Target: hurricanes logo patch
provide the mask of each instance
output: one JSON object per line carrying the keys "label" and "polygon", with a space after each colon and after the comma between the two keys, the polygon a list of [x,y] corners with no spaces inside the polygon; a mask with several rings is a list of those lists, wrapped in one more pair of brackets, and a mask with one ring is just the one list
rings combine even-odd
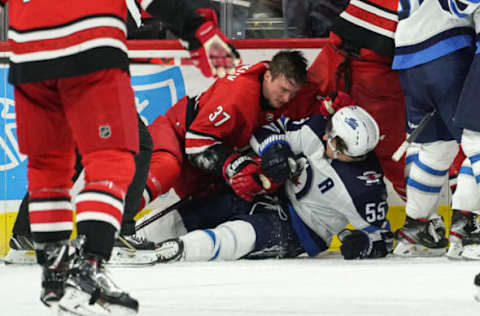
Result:
{"label": "hurricanes logo patch", "polygon": [[109,125],[103,125],[99,127],[99,134],[100,138],[101,138],[105,139],[110,137],[111,135],[111,129]]}

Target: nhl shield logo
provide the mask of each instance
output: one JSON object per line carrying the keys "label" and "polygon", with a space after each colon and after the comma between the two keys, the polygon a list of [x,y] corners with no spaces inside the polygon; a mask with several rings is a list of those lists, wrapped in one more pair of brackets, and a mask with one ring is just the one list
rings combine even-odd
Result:
{"label": "nhl shield logo", "polygon": [[267,113],[265,117],[268,122],[270,122],[274,119],[274,115],[271,113]]}
{"label": "nhl shield logo", "polygon": [[99,127],[99,134],[100,138],[101,138],[105,139],[110,137],[111,135],[111,129],[109,125],[103,125]]}

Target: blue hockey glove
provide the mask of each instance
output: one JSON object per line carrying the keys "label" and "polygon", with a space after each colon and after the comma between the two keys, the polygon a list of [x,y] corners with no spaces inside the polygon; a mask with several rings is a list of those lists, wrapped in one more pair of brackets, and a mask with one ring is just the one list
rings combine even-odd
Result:
{"label": "blue hockey glove", "polygon": [[288,179],[296,172],[296,163],[293,152],[291,150],[288,144],[278,142],[280,143],[275,143],[266,148],[266,150],[262,153],[261,158],[261,163],[260,167],[267,177],[278,183],[284,183]]}

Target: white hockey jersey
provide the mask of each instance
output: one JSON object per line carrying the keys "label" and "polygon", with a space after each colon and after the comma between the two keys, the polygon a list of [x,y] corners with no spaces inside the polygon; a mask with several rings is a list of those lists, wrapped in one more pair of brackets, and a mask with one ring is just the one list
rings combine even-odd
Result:
{"label": "white hockey jersey", "polygon": [[401,5],[399,15],[400,20],[395,33],[395,54],[392,69],[406,69],[432,61],[462,48],[474,45],[474,38],[475,34],[471,17],[467,17],[460,19],[448,11],[448,7],[443,8],[445,1],[433,0],[399,0]]}
{"label": "white hockey jersey", "polygon": [[[294,228],[301,239],[302,235],[308,237],[309,233],[301,232],[303,223],[329,245],[334,234],[339,233],[349,222],[357,229],[363,230],[369,234],[372,241],[381,240],[381,233],[391,230],[385,216],[388,208],[386,200],[387,194],[380,165],[373,151],[366,160],[359,162],[344,162],[337,160],[330,160],[325,155],[325,144],[322,139],[327,121],[323,116],[317,115],[301,121],[293,121],[283,118],[256,131],[252,137],[251,144],[253,148],[259,155],[272,144],[276,142],[288,143],[294,154],[298,157],[297,162],[301,169],[301,173],[295,181],[288,181],[285,185],[288,198],[291,204],[289,209]],[[312,244],[312,240],[308,241],[302,240],[303,244],[310,256],[322,251]],[[301,219],[302,224],[294,222],[297,217]]]}

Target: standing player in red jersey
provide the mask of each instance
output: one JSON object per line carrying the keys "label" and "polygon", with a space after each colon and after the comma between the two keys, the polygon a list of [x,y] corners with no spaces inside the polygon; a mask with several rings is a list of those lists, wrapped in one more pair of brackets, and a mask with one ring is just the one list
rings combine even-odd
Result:
{"label": "standing player in red jersey", "polygon": [[397,162],[391,159],[392,155],[405,139],[405,103],[398,73],[391,69],[394,49],[394,43],[393,39],[398,21],[398,0],[352,0],[333,25],[327,45],[323,48],[309,69],[319,83],[320,90],[325,93],[340,90],[349,94],[366,110],[375,118],[380,128],[381,140],[375,150],[384,171],[386,178],[392,183],[395,190],[400,196],[405,197],[404,158]]}
{"label": "standing player in red jersey", "polygon": [[[96,314],[90,308],[103,308],[105,313],[113,315],[130,315],[138,312],[138,301],[114,285],[105,271],[105,261],[109,259],[114,239],[121,225],[125,193],[135,171],[134,155],[138,150],[138,126],[133,91],[130,84],[126,39],[127,6],[125,1],[87,0],[81,1],[9,0],[9,43],[11,50],[9,81],[14,85],[19,150],[28,156],[29,216],[38,262],[43,268],[41,300],[47,306],[58,306],[61,310],[78,315]],[[165,21],[174,33],[189,43],[189,49],[204,75],[221,76],[231,72],[238,61],[236,53],[212,22],[204,20],[188,6],[188,1],[174,0],[146,0],[141,3],[143,9]],[[72,230],[73,205],[69,193],[75,159],[74,146],[79,150],[85,170],[85,187],[76,198],[75,205],[78,234],[75,256],[71,256],[68,240]]]}
{"label": "standing player in red jersey", "polygon": [[239,66],[235,74],[218,80],[207,90],[197,98],[184,97],[168,110],[166,114],[157,118],[149,127],[154,145],[150,171],[146,189],[144,205],[173,188],[181,199],[191,195],[208,194],[215,191],[222,184],[226,182],[235,193],[246,200],[252,200],[254,195],[264,192],[265,188],[259,179],[259,174],[264,174],[276,182],[282,182],[286,180],[275,176],[284,173],[282,169],[288,168],[281,157],[291,154],[282,144],[278,144],[268,153],[279,158],[269,166],[262,165],[241,152],[248,146],[251,134],[257,127],[271,122],[283,115],[295,118],[303,118],[314,113],[322,112],[328,115],[325,105],[330,105],[332,113],[340,104],[347,105],[353,103],[347,95],[341,94],[334,101],[317,100],[318,87],[307,79],[306,60],[299,51],[281,51],[275,55],[270,62],[261,62],[251,66]]}

